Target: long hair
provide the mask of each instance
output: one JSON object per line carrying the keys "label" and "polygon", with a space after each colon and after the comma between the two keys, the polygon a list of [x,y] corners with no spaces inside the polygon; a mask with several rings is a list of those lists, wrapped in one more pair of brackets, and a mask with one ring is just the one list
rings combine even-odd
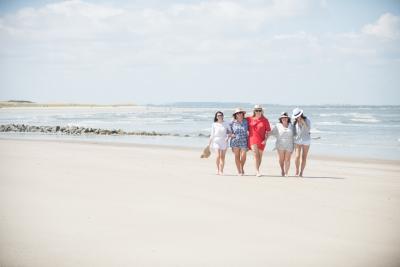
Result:
{"label": "long hair", "polygon": [[225,115],[220,111],[217,111],[215,114],[214,118],[214,122],[217,122],[218,120],[217,115],[220,114],[223,116]]}
{"label": "long hair", "polygon": [[[265,119],[264,112],[262,109],[261,113],[261,117],[264,117]],[[254,118],[256,114],[255,110],[254,112],[253,110],[253,116],[252,117]]]}
{"label": "long hair", "polygon": [[[304,114],[301,114],[300,118],[301,116],[304,120],[304,122],[307,118],[308,117],[304,116]],[[298,121],[297,120],[296,118],[294,121],[294,126],[296,126]]]}

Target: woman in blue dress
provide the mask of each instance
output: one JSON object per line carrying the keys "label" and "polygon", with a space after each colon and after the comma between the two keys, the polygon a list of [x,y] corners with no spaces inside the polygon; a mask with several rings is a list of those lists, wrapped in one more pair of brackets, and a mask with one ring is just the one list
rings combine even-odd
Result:
{"label": "woman in blue dress", "polygon": [[244,119],[245,111],[239,108],[237,108],[233,114],[233,120],[230,124],[231,132],[230,146],[232,147],[233,152],[235,156],[235,161],[238,173],[238,175],[243,176],[244,174],[244,167],[246,160],[246,155],[248,148],[248,127],[247,120]]}

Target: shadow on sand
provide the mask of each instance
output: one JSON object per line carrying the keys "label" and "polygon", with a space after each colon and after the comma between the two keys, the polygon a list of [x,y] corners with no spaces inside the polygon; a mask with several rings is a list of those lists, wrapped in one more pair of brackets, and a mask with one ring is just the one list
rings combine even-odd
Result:
{"label": "shadow on sand", "polygon": [[306,176],[300,177],[292,175],[294,176],[291,176],[285,177],[274,175],[262,175],[261,178],[264,177],[278,178],[285,179],[292,179],[290,178],[299,179],[347,179],[343,177],[323,176]]}
{"label": "shadow on sand", "polygon": [[[314,179],[347,179],[343,177],[338,177],[322,176],[304,176],[299,178]],[[298,177],[293,176],[296,178]]]}
{"label": "shadow on sand", "polygon": [[[256,175],[246,174],[240,177],[253,177],[258,179],[261,178],[271,178],[290,179],[330,179],[347,179],[343,177],[324,176],[302,176],[304,177],[292,176],[284,177],[276,175],[262,175],[259,177],[254,176]],[[228,176],[239,177],[238,175],[230,174],[225,174],[222,176]]]}

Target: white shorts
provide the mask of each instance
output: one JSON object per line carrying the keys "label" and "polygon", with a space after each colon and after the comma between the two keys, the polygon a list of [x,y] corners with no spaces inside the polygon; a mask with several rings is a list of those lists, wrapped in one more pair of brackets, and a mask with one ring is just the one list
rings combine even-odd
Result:
{"label": "white shorts", "polygon": [[311,143],[311,140],[307,140],[309,141],[298,141],[294,143],[297,145],[308,145],[308,147]]}

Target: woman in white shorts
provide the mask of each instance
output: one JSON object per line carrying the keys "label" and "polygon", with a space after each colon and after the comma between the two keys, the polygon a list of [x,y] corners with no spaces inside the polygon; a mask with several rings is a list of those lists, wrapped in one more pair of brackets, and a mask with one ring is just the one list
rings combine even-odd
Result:
{"label": "woman in white shorts", "polygon": [[288,173],[290,165],[290,161],[292,153],[294,149],[294,143],[293,126],[290,121],[290,119],[287,113],[283,112],[279,117],[279,121],[272,130],[272,135],[276,137],[276,147],[278,154],[279,158],[279,162],[281,170],[281,176],[288,176]]}
{"label": "woman in white shorts", "polygon": [[228,123],[224,122],[224,117],[223,112],[219,111],[215,114],[214,121],[213,125],[212,123],[209,145],[215,151],[216,155],[216,163],[217,167],[216,174],[219,175],[223,175],[223,171],[225,162],[225,157],[226,151],[228,144],[228,140],[230,132],[230,128]]}
{"label": "woman in white shorts", "polygon": [[[303,114],[303,110],[298,108],[294,108],[292,116],[295,121],[294,124],[294,133],[295,153],[296,176],[303,177],[303,172],[305,168],[308,154],[311,142],[311,137],[310,133],[311,127],[311,121]],[[300,166],[300,158],[301,160],[301,169]]]}

